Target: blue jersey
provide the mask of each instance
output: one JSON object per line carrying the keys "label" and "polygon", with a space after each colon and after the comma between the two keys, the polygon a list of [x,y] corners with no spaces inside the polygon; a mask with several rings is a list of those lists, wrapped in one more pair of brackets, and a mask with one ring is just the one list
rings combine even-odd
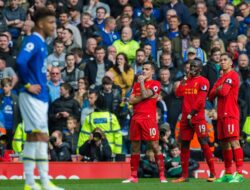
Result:
{"label": "blue jersey", "polygon": [[[16,62],[19,74],[21,79],[24,84],[30,83],[31,85],[34,84],[39,84],[41,87],[41,91],[38,95],[32,94],[31,95],[36,98],[44,102],[48,102],[49,98],[48,94],[46,73],[47,69],[46,65],[45,60],[47,57],[47,46],[45,42],[45,41],[41,35],[37,33],[34,33],[26,39],[25,44],[23,44],[22,48],[17,58]],[[25,91],[24,87],[21,91]]]}

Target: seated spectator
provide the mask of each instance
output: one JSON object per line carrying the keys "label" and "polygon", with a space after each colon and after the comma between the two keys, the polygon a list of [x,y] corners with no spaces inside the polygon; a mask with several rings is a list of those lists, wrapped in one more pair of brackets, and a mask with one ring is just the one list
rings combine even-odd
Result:
{"label": "seated spectator", "polygon": [[84,71],[84,69],[86,65],[86,63],[83,59],[83,50],[80,48],[73,48],[71,51],[71,53],[73,53],[75,57],[76,63],[76,68],[77,68],[82,71]]}
{"label": "seated spectator", "polygon": [[105,25],[104,23],[106,14],[107,12],[105,8],[103,7],[98,7],[96,10],[96,17],[94,17],[94,25],[98,28],[100,29],[98,30],[103,30]]}
{"label": "seated spectator", "polygon": [[0,121],[1,122],[0,125],[0,162],[9,162],[11,161],[11,157],[10,155],[14,153],[14,151],[9,149],[7,149],[7,138],[6,131],[3,125],[2,121]]}
{"label": "seated spectator", "polygon": [[56,130],[56,131],[53,132],[49,140],[49,152],[51,160],[52,161],[71,161],[71,155],[70,148],[68,144],[62,141],[62,138],[63,136],[61,131]]}
{"label": "seated spectator", "polygon": [[114,78],[113,77],[114,84],[120,87],[122,91],[122,97],[125,97],[126,92],[131,88],[134,80],[134,70],[129,66],[128,59],[125,53],[118,53],[118,54],[116,57],[116,61],[115,65],[108,71],[111,72],[113,74]]}
{"label": "seated spectator", "polygon": [[56,130],[62,131],[66,129],[67,119],[70,115],[74,116],[79,122],[80,118],[80,108],[79,104],[74,98],[73,89],[70,84],[66,83],[62,83],[60,86],[60,97],[57,99],[50,105],[49,110],[49,128],[50,132],[52,132]]}
{"label": "seated spectator", "polygon": [[250,18],[250,6],[247,2],[243,2],[239,4],[240,15],[238,16],[236,16],[236,18],[239,23],[239,28],[238,30],[239,34],[245,34],[246,36],[247,32],[248,28],[249,30]]}
{"label": "seated spectator", "polygon": [[[169,177],[180,177],[182,173],[182,169],[181,165],[180,154],[181,153],[179,148],[178,145],[174,144],[170,147],[170,155],[165,158],[165,175]],[[199,168],[199,163],[191,159],[189,161],[188,173],[189,171],[189,177],[194,177],[193,172]]]}
{"label": "seated spectator", "polygon": [[69,144],[70,152],[72,154],[76,154],[78,138],[79,134],[79,126],[77,121],[73,116],[69,116],[67,120],[67,130],[63,131],[63,142],[65,142]]}
{"label": "seated spectator", "polygon": [[14,131],[17,126],[21,121],[21,116],[19,108],[19,105],[18,96],[12,93],[12,84],[11,79],[7,78],[5,78],[1,80],[1,86],[3,89],[3,94],[0,95],[0,108],[2,111],[4,118],[5,124],[5,128],[7,132],[7,148],[10,149],[11,149],[12,142]]}
{"label": "seated spectator", "polygon": [[111,161],[112,151],[111,153],[111,148],[106,138],[104,133],[101,129],[101,128],[98,127],[94,129],[90,135],[88,140],[79,148],[79,153],[84,157],[84,161],[95,161],[93,162],[100,161]]}
{"label": "seated spectator", "polygon": [[58,40],[55,40],[54,43],[54,52],[47,57],[47,66],[50,71],[51,67],[58,67],[62,70],[65,66],[65,56],[66,54],[64,52],[65,47],[63,42]]}
{"label": "seated spectator", "polygon": [[74,97],[78,102],[81,108],[86,107],[88,104],[87,98],[88,92],[89,87],[88,82],[85,78],[81,78],[78,80],[77,91],[75,93],[75,97]]}
{"label": "seated spectator", "polygon": [[170,127],[168,123],[164,123],[159,126],[159,133],[160,137],[159,140],[159,144],[161,148],[161,150],[163,154],[165,157],[169,156],[170,147],[175,143],[175,139],[171,136],[171,131]]}
{"label": "seated spectator", "polygon": [[103,131],[106,136],[110,146],[111,146],[112,154],[121,154],[122,150],[122,135],[120,125],[116,116],[113,114],[109,112],[104,110],[105,109],[104,104],[104,100],[103,96],[98,96],[97,101],[96,99],[95,104],[96,107],[95,111],[87,115],[87,116],[81,129],[78,142],[78,148],[79,148],[87,141],[88,141],[90,135],[95,128],[99,127]]}
{"label": "seated spectator", "polygon": [[73,33],[71,29],[67,28],[65,28],[62,33],[62,41],[64,44],[65,48],[65,52],[67,53],[71,53],[71,51],[72,49],[77,47],[77,48],[81,47],[73,40]]}
{"label": "seated spectator", "polygon": [[78,26],[76,25],[80,24],[81,13],[80,12],[77,8],[76,6],[73,6],[69,8],[69,13],[70,17],[69,24],[73,25],[74,26]]}
{"label": "seated spectator", "polygon": [[75,57],[73,53],[67,53],[65,57],[66,65],[67,66],[63,69],[61,74],[62,78],[63,81],[68,83],[75,89],[77,89],[77,81],[84,76],[84,72],[77,68],[76,67],[76,62]]}

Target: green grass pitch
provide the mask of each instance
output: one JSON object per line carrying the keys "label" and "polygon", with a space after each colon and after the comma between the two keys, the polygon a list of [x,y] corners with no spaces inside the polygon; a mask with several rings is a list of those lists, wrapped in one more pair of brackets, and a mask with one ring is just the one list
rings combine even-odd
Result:
{"label": "green grass pitch", "polygon": [[[160,183],[158,179],[140,179],[138,184],[122,184],[120,179],[111,180],[109,179],[105,180],[96,180],[56,180],[53,182],[59,186],[66,188],[64,190],[250,190],[250,179],[245,179],[244,183],[236,183],[232,184],[226,183],[209,183],[204,180],[206,179],[192,179],[188,182],[175,184],[170,182],[168,183]],[[0,180],[0,190],[22,190],[24,182],[23,180]]]}

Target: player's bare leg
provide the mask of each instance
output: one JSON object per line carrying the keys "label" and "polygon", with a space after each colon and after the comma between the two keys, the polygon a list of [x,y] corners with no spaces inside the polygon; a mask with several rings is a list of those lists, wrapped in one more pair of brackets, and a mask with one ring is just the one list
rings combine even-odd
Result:
{"label": "player's bare leg", "polygon": [[132,151],[131,156],[130,164],[131,170],[131,176],[127,179],[121,182],[124,183],[137,183],[138,181],[138,170],[140,159],[140,150],[141,142],[139,141],[131,141],[131,150],[132,148],[131,153]]}
{"label": "player's bare leg", "polygon": [[151,141],[151,146],[154,152],[155,158],[155,160],[157,164],[159,172],[160,182],[163,183],[167,183],[168,181],[166,179],[164,171],[164,159],[163,155],[160,150],[159,143],[158,139],[157,141]]}

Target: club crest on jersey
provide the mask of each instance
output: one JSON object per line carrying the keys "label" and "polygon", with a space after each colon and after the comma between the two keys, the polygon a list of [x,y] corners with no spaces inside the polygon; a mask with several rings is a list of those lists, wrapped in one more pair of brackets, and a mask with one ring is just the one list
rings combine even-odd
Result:
{"label": "club crest on jersey", "polygon": [[206,91],[207,89],[207,85],[203,85],[201,88],[201,90]]}
{"label": "club crest on jersey", "polygon": [[153,89],[156,93],[158,90],[158,86],[154,86]]}
{"label": "club crest on jersey", "polygon": [[228,78],[228,80],[227,78],[225,82],[229,84],[232,84],[232,79]]}
{"label": "club crest on jersey", "polygon": [[30,42],[28,43],[27,43],[24,50],[28,52],[31,52],[34,48],[34,43]]}

